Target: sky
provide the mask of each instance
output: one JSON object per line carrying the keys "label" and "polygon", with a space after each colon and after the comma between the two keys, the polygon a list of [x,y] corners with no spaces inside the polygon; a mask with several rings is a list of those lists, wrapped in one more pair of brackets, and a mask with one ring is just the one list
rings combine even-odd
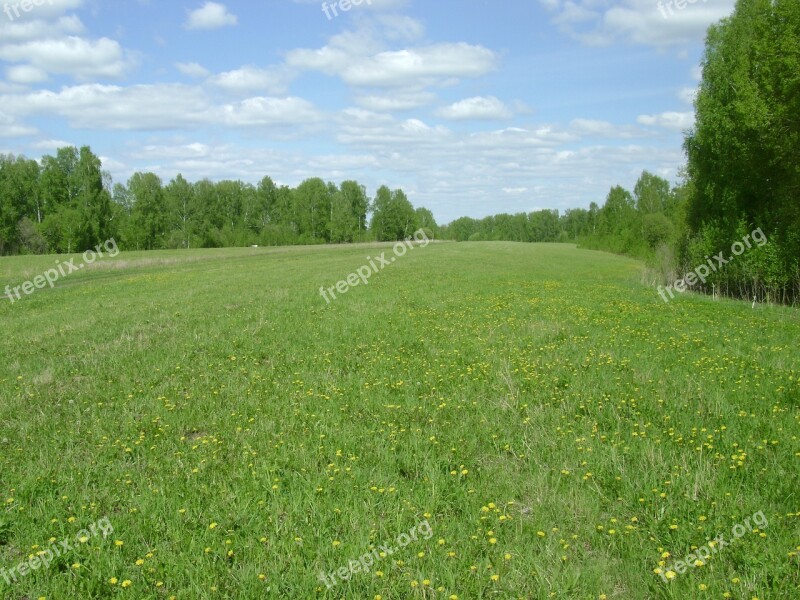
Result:
{"label": "sky", "polygon": [[694,124],[693,100],[701,75],[700,65],[706,28],[732,12],[734,0],[463,0],[337,0],[229,0],[223,3],[191,0],[0,0],[0,152],[38,159],[64,145],[91,146],[115,181],[125,183],[135,171],[153,171],[166,183],[180,172],[189,181],[237,179],[255,184],[268,174],[276,183],[294,186],[312,176],[331,181],[358,180],[372,196],[380,185],[403,189],[415,207],[428,207],[440,224],[459,217],[587,207],[593,201],[601,205],[614,184],[631,189],[645,168],[677,183],[685,159],[682,149],[683,132]]}

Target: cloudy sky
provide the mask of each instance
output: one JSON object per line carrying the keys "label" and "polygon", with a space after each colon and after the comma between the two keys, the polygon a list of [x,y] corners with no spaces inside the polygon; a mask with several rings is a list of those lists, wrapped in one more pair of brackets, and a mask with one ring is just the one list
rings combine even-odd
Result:
{"label": "cloudy sky", "polygon": [[357,178],[372,194],[380,184],[403,188],[415,206],[427,206],[442,224],[458,217],[554,208],[587,207],[592,200],[601,204],[612,184],[631,188],[643,168],[674,180],[683,162],[682,131],[693,124],[692,101],[706,26],[731,13],[734,0],[698,0],[677,10],[658,0],[363,0],[358,7],[316,0],[112,0],[0,0],[0,152],[38,158],[64,145],[90,145],[116,181],[126,181],[137,169],[157,172],[166,182],[180,172],[188,179],[240,179],[255,183],[266,175],[291,187],[312,175],[336,182]]}

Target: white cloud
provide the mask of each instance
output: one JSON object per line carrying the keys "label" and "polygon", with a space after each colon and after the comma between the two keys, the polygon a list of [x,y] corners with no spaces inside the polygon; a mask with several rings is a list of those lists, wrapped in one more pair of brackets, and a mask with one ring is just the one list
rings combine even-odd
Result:
{"label": "white cloud", "polygon": [[660,47],[702,42],[707,28],[732,12],[736,0],[688,0],[683,9],[677,9],[671,0],[566,0],[540,0],[541,4],[553,15],[552,20],[561,31],[589,45],[605,45],[619,40]]}
{"label": "white cloud", "polygon": [[209,82],[214,85],[227,91],[235,93],[245,93],[261,91],[273,94],[284,93],[294,75],[288,69],[274,68],[262,69],[252,66],[245,66],[239,69],[222,73],[210,78]]}
{"label": "white cloud", "polygon": [[0,138],[6,138],[23,137],[35,135],[37,131],[36,129],[19,123],[13,116],[7,114],[0,110]]}
{"label": "white cloud", "polygon": [[646,135],[642,130],[631,126],[618,126],[606,121],[578,118],[571,121],[569,125],[569,130],[580,136],[592,136],[601,137],[607,139],[627,139]]}
{"label": "white cloud", "polygon": [[641,115],[637,118],[637,122],[643,125],[660,127],[682,131],[693,127],[695,119],[694,112],[666,112],[654,115]]}
{"label": "white cloud", "polygon": [[[34,40],[60,37],[64,35],[75,35],[83,33],[85,29],[83,24],[77,16],[63,16],[55,20],[50,21],[40,18],[10,21],[5,20],[0,13],[0,45],[12,44]],[[37,17],[41,17],[41,13],[37,13]]]}
{"label": "white cloud", "polygon": [[341,75],[345,82],[355,86],[390,87],[433,85],[453,78],[480,77],[495,69],[499,58],[494,52],[484,47],[471,45],[464,43],[449,44],[445,43],[419,48],[382,52],[374,56],[355,63],[346,65]]}
{"label": "white cloud", "polygon": [[438,110],[437,115],[450,120],[499,120],[511,118],[514,114],[504,103],[497,98],[493,97],[475,97],[462,100],[451,105]]}
{"label": "white cloud", "polygon": [[67,141],[52,139],[44,139],[31,144],[31,147],[39,150],[50,151],[54,151],[64,147],[72,146],[75,145]]}
{"label": "white cloud", "polygon": [[355,100],[358,105],[369,110],[383,112],[404,111],[422,107],[429,105],[436,100],[435,94],[429,92],[420,91],[416,92],[404,92],[381,95],[374,95],[358,96]]}
{"label": "white cloud", "polygon": [[200,8],[192,11],[188,11],[188,18],[185,27],[188,29],[214,29],[229,26],[233,26],[238,24],[238,17],[228,11],[227,7],[224,4],[208,1]]}
{"label": "white cloud", "polygon": [[[20,26],[52,19],[61,15],[66,12],[79,8],[84,4],[84,0],[32,0],[28,2],[2,2],[2,17],[0,27],[0,31],[6,28],[3,26],[7,23]],[[25,10],[27,4],[28,10]]]}
{"label": "white cloud", "polygon": [[198,78],[204,78],[209,76],[210,72],[201,65],[195,62],[183,63],[180,62],[175,64],[175,67],[183,74],[189,77]]}
{"label": "white cloud", "polygon": [[28,65],[20,65],[18,66],[9,67],[6,71],[6,76],[8,81],[25,85],[29,84],[38,83],[48,80],[48,76],[47,72],[39,68]]}
{"label": "white cloud", "polygon": [[69,75],[79,79],[86,79],[102,77],[120,77],[131,63],[124,58],[122,49],[117,42],[104,37],[94,42],[73,36],[58,39],[49,39],[33,40],[18,44],[0,46],[0,60],[11,62],[27,63],[31,67],[50,74]]}
{"label": "white cloud", "polygon": [[322,118],[311,102],[296,97],[282,98],[255,97],[233,104],[224,105],[220,110],[222,117],[221,122],[227,125],[241,127],[287,125],[313,122]]}
{"label": "white cloud", "polygon": [[203,126],[219,126],[248,128],[290,126],[297,131],[301,129],[297,126],[320,121],[320,114],[311,102],[298,98],[253,97],[234,103],[216,105],[201,88],[178,84],[135,85],[128,87],[94,84],[65,87],[59,92],[43,90],[22,94],[0,96],[0,103],[10,114],[59,116],[67,119],[73,128],[93,129],[153,131],[192,128]]}

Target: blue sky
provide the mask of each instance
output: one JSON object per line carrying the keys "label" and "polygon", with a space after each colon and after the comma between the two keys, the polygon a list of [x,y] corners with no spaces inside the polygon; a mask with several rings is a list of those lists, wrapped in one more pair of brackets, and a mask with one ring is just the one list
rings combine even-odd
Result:
{"label": "blue sky", "polygon": [[705,28],[731,12],[734,0],[696,0],[678,5],[672,0],[367,0],[344,11],[340,1],[296,0],[231,1],[89,0],[0,1],[0,152],[38,158],[64,145],[90,145],[117,182],[124,182],[137,170],[153,170],[166,182],[180,172],[188,179],[239,179],[255,183],[267,174],[280,184],[295,185],[312,175],[336,182],[356,178],[372,194],[381,184],[403,188],[415,206],[428,206],[441,224],[458,217],[602,204],[611,185],[632,186],[644,168],[675,181],[683,163],[682,130],[691,127]]}

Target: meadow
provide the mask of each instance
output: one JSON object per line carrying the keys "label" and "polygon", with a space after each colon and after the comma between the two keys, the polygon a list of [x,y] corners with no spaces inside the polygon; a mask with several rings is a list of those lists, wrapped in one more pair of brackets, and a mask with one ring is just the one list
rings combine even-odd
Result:
{"label": "meadow", "polygon": [[[390,245],[171,251],[121,254],[100,261],[12,304],[0,297],[0,597],[7,599],[232,599],[236,598],[425,599],[795,599],[800,597],[800,316],[797,310],[684,294],[667,303],[641,281],[641,262],[563,244],[436,243],[414,250],[329,304],[319,294]],[[0,258],[0,284],[18,285],[53,267],[55,256]],[[678,563],[693,552],[701,564],[681,569]]]}

